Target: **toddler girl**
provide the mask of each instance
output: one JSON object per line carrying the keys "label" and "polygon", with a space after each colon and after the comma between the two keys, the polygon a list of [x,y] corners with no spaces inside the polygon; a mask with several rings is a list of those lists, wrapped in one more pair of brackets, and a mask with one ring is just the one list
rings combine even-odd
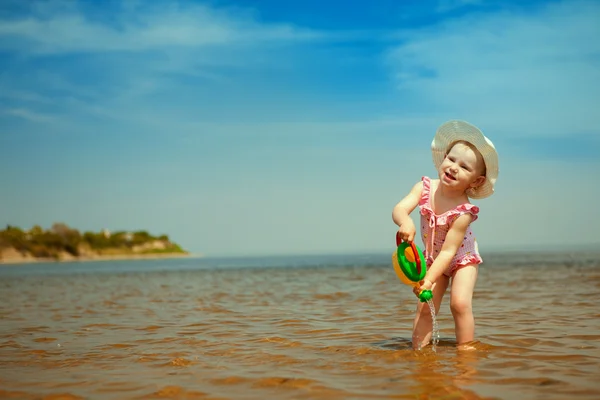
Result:
{"label": "toddler girl", "polygon": [[[414,294],[426,289],[432,289],[436,315],[439,310],[444,295],[451,281],[450,307],[455,323],[455,334],[459,348],[466,349],[474,339],[474,319],[472,309],[472,298],[478,271],[478,266],[482,261],[470,224],[478,218],[479,208],[469,202],[469,198],[480,199],[492,195],[498,174],[498,156],[492,142],[476,127],[464,121],[448,121],[438,128],[432,143],[433,160],[439,179],[431,179],[425,175],[393,209],[392,218],[399,227],[398,234],[403,241],[412,242],[417,231],[409,214],[419,205],[421,217],[421,233],[427,265],[427,273]],[[419,302],[414,322],[412,340],[413,348],[418,349],[428,344],[432,335],[432,321],[428,305]]]}

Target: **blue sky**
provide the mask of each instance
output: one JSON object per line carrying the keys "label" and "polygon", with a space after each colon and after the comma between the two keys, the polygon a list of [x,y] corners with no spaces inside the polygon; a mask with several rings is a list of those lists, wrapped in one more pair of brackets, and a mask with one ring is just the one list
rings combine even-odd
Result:
{"label": "blue sky", "polygon": [[475,0],[347,2],[216,1],[12,1],[0,4],[0,223],[28,227],[61,221],[81,230],[148,230],[155,234],[166,233],[191,251],[215,256],[393,251],[395,229],[390,210],[422,175],[434,175],[429,146],[436,128],[447,119],[465,119],[480,127],[495,143],[500,154],[500,174],[495,195],[475,203],[481,207],[480,219],[474,225],[482,250],[600,243],[600,213],[590,206],[600,194],[598,185],[600,129],[597,119],[600,102],[600,1],[511,2]]}

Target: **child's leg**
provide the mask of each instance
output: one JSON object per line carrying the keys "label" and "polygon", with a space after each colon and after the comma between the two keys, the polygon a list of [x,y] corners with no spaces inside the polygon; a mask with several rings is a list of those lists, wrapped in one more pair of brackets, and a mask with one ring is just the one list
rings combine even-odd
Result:
{"label": "child's leg", "polygon": [[474,318],[472,308],[472,301],[473,293],[477,278],[478,270],[478,265],[470,265],[458,269],[452,279],[450,307],[455,321],[455,332],[458,345],[474,340],[474,333],[475,329]]}
{"label": "child's leg", "polygon": [[[418,301],[416,315],[413,324],[413,330],[412,339],[413,349],[418,349],[427,345],[431,339],[433,327],[433,324],[430,310],[428,304]],[[449,278],[444,275],[442,275],[436,282],[433,287],[433,299],[436,315],[438,314],[442,300],[448,286]]]}

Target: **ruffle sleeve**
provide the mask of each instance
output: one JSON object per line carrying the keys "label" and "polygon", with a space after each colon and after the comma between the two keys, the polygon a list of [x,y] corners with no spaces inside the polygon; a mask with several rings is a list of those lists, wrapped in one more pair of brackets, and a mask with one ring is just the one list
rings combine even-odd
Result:
{"label": "ruffle sleeve", "polygon": [[469,203],[465,203],[467,204],[462,204],[449,212],[457,217],[464,214],[469,213],[472,215],[472,222],[478,219],[479,207]]}
{"label": "ruffle sleeve", "polygon": [[430,194],[431,182],[429,177],[423,175],[422,179],[423,187],[419,203],[420,211],[421,215],[435,215],[430,205]]}

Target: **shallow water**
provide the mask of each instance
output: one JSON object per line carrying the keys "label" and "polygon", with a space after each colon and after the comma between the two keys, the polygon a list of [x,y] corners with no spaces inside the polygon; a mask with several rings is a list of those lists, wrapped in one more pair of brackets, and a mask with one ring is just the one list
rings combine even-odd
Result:
{"label": "shallow water", "polygon": [[460,352],[456,350],[447,296],[437,317],[442,337],[435,353],[429,348],[417,353],[410,346],[411,326],[416,300],[409,287],[399,283],[386,255],[366,256],[210,260],[202,259],[21,265],[0,267],[0,398],[31,399],[128,399],[174,398],[181,399],[416,399],[596,399],[600,397],[600,255],[592,254],[543,256],[489,256],[481,268],[474,301],[477,330],[476,351]]}

